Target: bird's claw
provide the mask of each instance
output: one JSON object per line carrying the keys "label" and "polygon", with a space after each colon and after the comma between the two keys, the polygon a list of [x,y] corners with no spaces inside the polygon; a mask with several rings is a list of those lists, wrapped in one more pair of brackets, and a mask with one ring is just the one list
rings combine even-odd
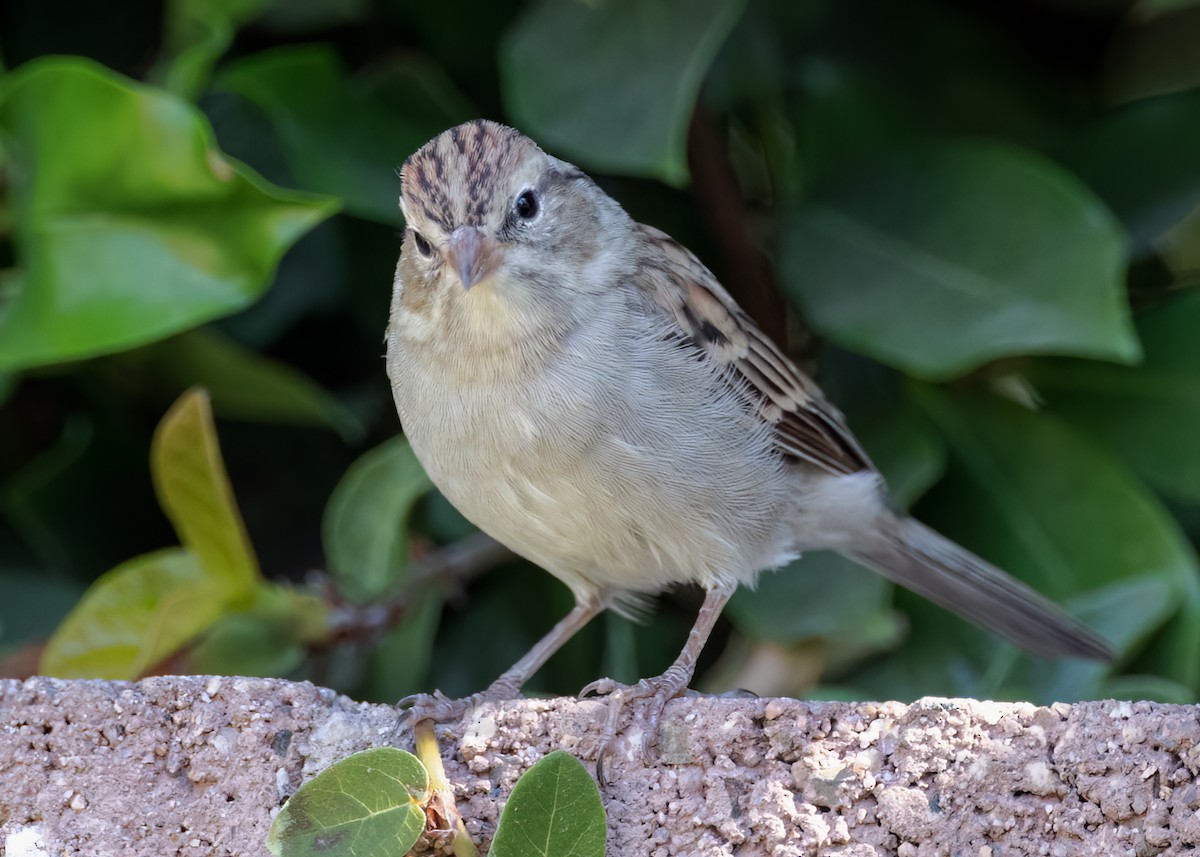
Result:
{"label": "bird's claw", "polygon": [[581,698],[597,695],[608,696],[609,702],[604,729],[599,743],[596,766],[597,779],[602,784],[609,784],[605,770],[605,760],[613,748],[621,712],[628,703],[640,699],[650,699],[644,710],[646,720],[644,733],[647,737],[642,744],[641,751],[643,764],[650,766],[658,763],[657,752],[659,724],[663,710],[668,702],[686,690],[689,677],[669,671],[654,678],[642,679],[634,685],[628,685],[606,678],[596,680],[584,687],[580,693]]}
{"label": "bird's claw", "polygon": [[414,694],[403,698],[395,704],[395,708],[406,713],[405,725],[410,728],[423,720],[430,720],[436,723],[444,723],[462,719],[468,711],[484,703],[503,701],[520,698],[519,690],[502,681],[498,681],[485,690],[465,697],[455,699],[448,697],[440,691],[436,691],[432,694]]}
{"label": "bird's claw", "polygon": [[471,698],[453,699],[446,696],[440,691],[436,691],[432,694],[420,693],[401,698],[395,705],[396,709],[404,713],[406,727],[411,728],[423,720],[430,720],[436,723],[442,723],[460,719],[471,705]]}

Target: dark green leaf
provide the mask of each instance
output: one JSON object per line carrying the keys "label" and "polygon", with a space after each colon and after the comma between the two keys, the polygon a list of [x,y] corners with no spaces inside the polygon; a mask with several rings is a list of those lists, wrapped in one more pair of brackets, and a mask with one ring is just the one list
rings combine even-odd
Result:
{"label": "dark green leaf", "polygon": [[432,490],[418,504],[415,518],[420,530],[441,545],[460,540],[478,531],[450,502],[440,491]]}
{"label": "dark green leaf", "polygon": [[837,63],[825,56],[818,55],[806,58],[798,74],[801,98],[794,121],[799,160],[807,184],[819,176],[834,174],[846,165],[909,144],[918,133],[912,116],[905,113],[890,92],[859,69],[844,63]]}
{"label": "dark green leaf", "polygon": [[6,76],[0,86],[0,136],[11,160],[9,169],[16,220],[15,244],[22,275],[7,284],[12,293],[0,306],[0,371],[116,351],[158,339],[248,305],[266,288],[281,254],[294,240],[332,211],[331,202],[274,189],[243,166],[226,160],[214,146],[209,126],[197,111],[177,98],[125,80],[89,62],[68,57],[37,60]]}
{"label": "dark green leaf", "polygon": [[600,0],[593,2],[542,0],[530,8],[507,35],[501,47],[501,72],[506,105],[521,129],[556,154],[602,172],[654,177],[678,186],[687,179],[686,142],[689,122],[704,74],[741,13],[745,0]]}
{"label": "dark green leaf", "polygon": [[0,574],[0,590],[5,594],[0,603],[0,645],[8,646],[17,643],[46,638],[77,603],[83,592],[83,587],[76,582],[31,569],[6,568]]}
{"label": "dark green leaf", "polygon": [[821,551],[807,554],[777,572],[761,574],[756,590],[741,588],[729,602],[727,613],[740,631],[754,638],[786,644],[814,637],[827,637],[887,615],[890,611],[891,584],[878,574],[833,553]]}
{"label": "dark green leaf", "polygon": [[366,669],[366,686],[354,697],[391,703],[405,696],[430,689],[429,670],[444,600],[439,592],[427,592],[413,599],[398,625],[389,632],[370,653]]}
{"label": "dark green leaf", "polygon": [[1200,202],[1200,129],[1200,92],[1189,92],[1136,102],[1116,109],[1081,129],[1059,157],[1103,199],[1126,226],[1136,248],[1145,249],[1152,240],[1164,234]]}
{"label": "dark green leaf", "polygon": [[260,422],[300,425],[321,425],[333,428],[350,440],[358,439],[363,430],[361,423],[349,410],[323,389],[288,365],[245,348],[211,329],[195,330],[120,357],[119,362],[127,369],[133,364],[154,375],[165,385],[176,390],[200,385],[209,391],[214,411],[222,417]]}
{"label": "dark green leaf", "polygon": [[997,357],[1030,352],[1072,354],[1131,362],[1139,353],[1123,297],[1124,239],[1110,214],[1077,180],[1030,152],[994,145],[945,145],[875,161],[820,187],[791,216],[783,234],[782,265],[786,285],[814,326],[839,344],[915,374],[932,378],[954,377]]}
{"label": "dark green leaf", "polygon": [[165,55],[151,72],[150,79],[161,84],[168,90],[186,99],[194,100],[207,84],[216,63],[229,48],[239,26],[255,17],[272,4],[272,0],[169,0],[166,11]]}
{"label": "dark green leaf", "polygon": [[300,788],[286,803],[273,823],[266,844],[275,857],[394,857],[408,853],[425,828],[424,802],[427,798],[428,776],[423,766],[412,754],[391,747],[383,747],[357,753],[332,765]]}
{"label": "dark green leaf", "polygon": [[262,21],[262,26],[282,32],[305,32],[346,25],[360,21],[370,15],[374,7],[368,0],[276,0],[270,6]]}
{"label": "dark green leaf", "polygon": [[1180,580],[1196,574],[1196,556],[1163,506],[1105,451],[1055,418],[987,395],[952,396],[924,386],[916,388],[917,400],[944,434],[954,457],[957,489],[971,491],[970,501],[949,491],[937,497],[938,521],[969,547],[1054,596],[1061,597],[1091,590],[1105,583],[1147,575],[1162,577],[1178,588]]}
{"label": "dark green leaf", "polygon": [[340,196],[351,214],[389,224],[400,224],[398,169],[408,155],[447,126],[468,117],[454,115],[462,106],[462,99],[443,99],[438,96],[453,89],[435,69],[412,60],[377,70],[370,81],[349,79],[332,49],[321,45],[281,48],[252,55],[230,66],[217,80],[218,86],[252,101],[268,114],[275,126],[294,175],[304,188]]}
{"label": "dark green leaf", "polygon": [[1162,262],[1173,276],[1175,287],[1195,289],[1200,288],[1200,205],[1171,229],[1154,242]]}
{"label": "dark green leaf", "polygon": [[189,670],[200,674],[286,677],[300,666],[308,652],[306,644],[321,637],[327,625],[328,606],[314,595],[264,583],[257,588],[248,609],[225,614],[189,652]]}
{"label": "dark green leaf", "polygon": [[1154,675],[1130,675],[1115,677],[1106,682],[1097,698],[1125,700],[1149,700],[1167,704],[1188,705],[1196,702],[1196,694],[1186,686]]}
{"label": "dark green leaf", "polygon": [[1163,14],[1200,5],[1199,0],[1142,0],[1137,5],[1137,16],[1145,20]]}
{"label": "dark green leaf", "polygon": [[1173,593],[1172,607],[1174,615],[1140,652],[1137,663],[1150,663],[1160,675],[1182,683],[1200,693],[1200,659],[1196,653],[1200,651],[1200,576],[1184,579],[1181,592]]}
{"label": "dark green leaf", "polygon": [[408,534],[406,524],[409,514],[419,498],[433,487],[404,437],[395,437],[365,454],[352,464],[330,498],[323,521],[323,537],[330,569],[348,598],[367,600],[382,594],[399,582],[407,561]]}
{"label": "dark green leaf", "polygon": [[1137,327],[1145,352],[1144,361],[1137,367],[1123,367],[1079,360],[1040,361],[1028,368],[1028,375],[1050,409],[1108,445],[1161,490],[1185,500],[1200,501],[1200,370],[1200,291],[1193,290],[1137,317]]}
{"label": "dark green leaf", "polygon": [[606,836],[606,818],[598,788],[583,765],[569,753],[559,750],[547,755],[522,775],[503,810],[489,857],[604,857]]}
{"label": "dark green leaf", "polygon": [[[1114,581],[1091,592],[1071,599],[1068,603],[1070,610],[1103,637],[1119,652],[1135,651],[1158,628],[1179,610],[1182,591],[1180,583],[1160,574],[1146,574]],[[1074,659],[1060,659],[1053,661],[1031,661],[1028,667],[1018,671],[1018,679],[1035,699],[1071,702],[1100,696],[1111,671],[1110,664]],[[1192,654],[1188,670],[1193,670],[1197,658]]]}
{"label": "dark green leaf", "polygon": [[273,618],[246,612],[237,612],[224,615],[189,652],[188,662],[190,671],[206,675],[228,675],[278,677],[286,677],[302,664],[306,654],[304,646],[279,631],[284,630]]}
{"label": "dark green leaf", "polygon": [[40,511],[37,497],[40,491],[69,472],[85,453],[92,441],[93,427],[83,416],[68,421],[55,442],[25,464],[0,489],[0,509],[48,567],[61,570],[71,566],[60,536]]}
{"label": "dark green leaf", "polygon": [[[468,610],[446,610],[434,657],[431,684],[452,697],[473,693],[486,686],[527,652],[571,607],[574,600],[565,586],[531,563],[519,561],[479,580],[473,588]],[[524,688],[528,692],[574,693],[580,688],[579,677],[585,675],[584,684],[597,676],[600,641],[598,621],[585,626]],[[664,625],[660,616],[648,629],[661,629]],[[645,674],[655,674],[670,663],[668,654],[660,668]]]}
{"label": "dark green leaf", "polygon": [[[1192,592],[1197,571],[1195,554],[1172,519],[1155,498],[1103,449],[1054,418],[989,396],[951,396],[920,386],[917,399],[947,437],[955,465],[921,508],[933,524],[990,560],[1055,598],[1080,595],[1079,611],[1111,636],[1115,650],[1124,655],[1136,650],[1175,613],[1183,642],[1196,636],[1200,615]],[[1095,692],[1105,670],[1099,665],[1064,661],[1051,676],[1037,682],[1039,698],[1088,696]],[[1196,680],[1200,666],[1200,646],[1194,645],[1169,664],[1166,677],[1189,684]],[[1134,593],[1148,605],[1134,610],[1121,606],[1135,600]],[[998,679],[1006,672],[993,669],[991,675]]]}

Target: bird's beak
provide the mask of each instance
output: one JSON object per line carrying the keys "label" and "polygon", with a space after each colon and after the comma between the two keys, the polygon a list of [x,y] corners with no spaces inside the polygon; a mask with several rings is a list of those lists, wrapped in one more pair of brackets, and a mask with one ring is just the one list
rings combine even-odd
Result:
{"label": "bird's beak", "polygon": [[447,255],[447,260],[457,274],[465,291],[485,280],[496,272],[503,258],[503,248],[497,240],[476,227],[470,226],[463,226],[456,229],[450,237]]}

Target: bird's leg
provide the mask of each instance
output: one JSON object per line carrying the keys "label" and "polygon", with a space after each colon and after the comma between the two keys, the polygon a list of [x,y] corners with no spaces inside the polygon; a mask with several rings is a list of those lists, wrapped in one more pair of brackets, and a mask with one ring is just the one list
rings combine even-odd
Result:
{"label": "bird's leg", "polygon": [[573,609],[519,660],[483,691],[460,699],[451,699],[438,692],[431,694],[417,694],[401,699],[395,706],[408,710],[410,723],[425,719],[443,722],[461,718],[468,709],[486,701],[498,701],[519,698],[521,686],[563,645],[604,608],[598,599],[578,600]]}
{"label": "bird's leg", "polygon": [[[580,696],[595,694],[610,694],[610,703],[604,731],[601,738],[597,760],[597,778],[604,782],[604,759],[615,737],[620,713],[626,703],[636,699],[651,698],[647,714],[647,734],[657,736],[660,717],[667,702],[685,690],[693,677],[699,656],[713,629],[725,605],[736,589],[736,584],[720,584],[708,590],[684,647],[675,661],[663,674],[653,678],[643,679],[635,685],[627,686],[606,678],[591,683],[581,691]],[[648,745],[643,745],[643,755],[649,760]]]}

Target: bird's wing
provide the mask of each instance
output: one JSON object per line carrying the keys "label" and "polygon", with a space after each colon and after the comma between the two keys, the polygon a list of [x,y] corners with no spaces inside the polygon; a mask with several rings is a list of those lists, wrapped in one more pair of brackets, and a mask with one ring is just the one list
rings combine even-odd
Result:
{"label": "bird's wing", "polygon": [[773,427],[775,443],[783,455],[805,462],[835,474],[847,474],[874,469],[865,451],[846,426],[842,415],[824,397],[820,389],[795,366],[740,308],[707,268],[692,253],[660,230],[640,225],[644,238],[655,250],[645,256],[653,260],[642,269],[643,283],[652,298],[677,324],[681,332],[714,361],[729,368],[731,383],[743,383],[757,401],[757,416]]}

